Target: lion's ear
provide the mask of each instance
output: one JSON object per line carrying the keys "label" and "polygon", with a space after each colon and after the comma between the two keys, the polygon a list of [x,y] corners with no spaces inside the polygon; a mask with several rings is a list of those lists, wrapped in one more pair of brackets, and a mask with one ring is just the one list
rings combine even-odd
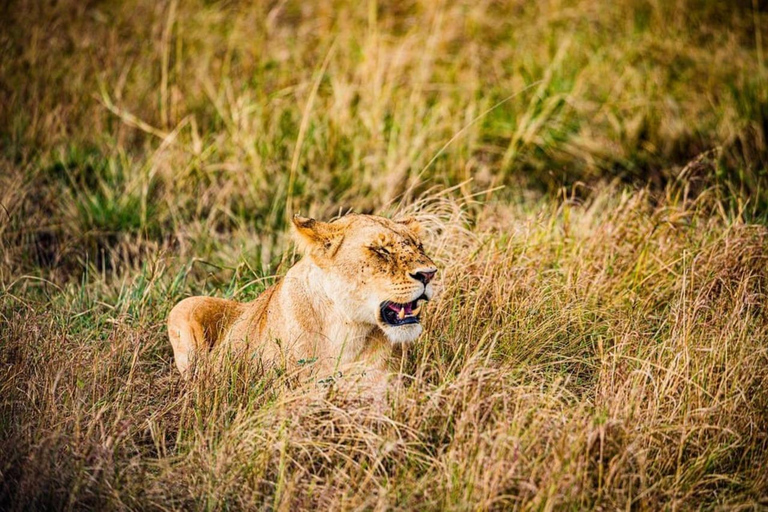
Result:
{"label": "lion's ear", "polygon": [[395,221],[400,224],[404,225],[413,231],[414,233],[418,234],[422,231],[422,227],[418,220],[413,217],[409,216]]}
{"label": "lion's ear", "polygon": [[314,219],[296,215],[292,218],[296,234],[296,239],[303,251],[314,256],[321,256],[329,257],[333,256],[338,249],[343,238],[343,233],[339,226],[329,223],[318,221]]}

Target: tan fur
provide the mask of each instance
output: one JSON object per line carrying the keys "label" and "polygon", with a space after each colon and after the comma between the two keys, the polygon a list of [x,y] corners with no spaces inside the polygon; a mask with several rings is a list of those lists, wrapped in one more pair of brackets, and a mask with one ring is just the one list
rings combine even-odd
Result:
{"label": "tan fur", "polygon": [[267,364],[297,365],[300,360],[313,360],[319,376],[342,373],[356,373],[379,385],[385,380],[393,344],[414,341],[421,332],[421,323],[394,327],[381,320],[380,305],[385,301],[405,303],[417,300],[422,294],[432,298],[432,283],[425,284],[414,277],[415,272],[435,272],[436,268],[421,246],[418,223],[411,219],[396,221],[370,215],[348,215],[329,223],[295,216],[294,223],[298,243],[306,255],[281,280],[248,304],[208,297],[190,297],[176,305],[169,316],[168,327],[176,364],[181,374],[188,378],[193,360],[209,352],[255,358]]}

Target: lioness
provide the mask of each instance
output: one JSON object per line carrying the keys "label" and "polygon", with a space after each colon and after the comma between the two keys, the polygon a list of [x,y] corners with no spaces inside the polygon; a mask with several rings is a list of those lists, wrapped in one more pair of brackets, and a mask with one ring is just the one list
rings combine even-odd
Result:
{"label": "lioness", "polygon": [[262,362],[285,365],[311,360],[321,376],[353,369],[378,385],[385,381],[393,345],[413,341],[421,334],[420,313],[423,303],[432,297],[436,266],[425,253],[419,237],[420,225],[412,217],[396,221],[373,215],[349,214],[331,222],[322,222],[298,216],[294,216],[295,237],[304,256],[282,279],[249,303],[200,296],[184,299],[175,306],[169,316],[168,329],[177,368],[185,378],[190,376],[190,362],[203,353],[226,350],[250,357],[258,357]]}

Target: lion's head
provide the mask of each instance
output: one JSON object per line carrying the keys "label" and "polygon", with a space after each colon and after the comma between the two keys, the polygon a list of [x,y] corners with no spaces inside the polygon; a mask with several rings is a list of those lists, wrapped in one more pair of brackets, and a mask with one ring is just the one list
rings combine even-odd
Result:
{"label": "lion's head", "polygon": [[351,321],[377,325],[392,343],[412,342],[421,334],[420,313],[422,305],[433,297],[433,279],[437,271],[435,264],[425,253],[419,235],[420,227],[417,221],[411,218],[392,220],[372,215],[350,214],[328,223],[297,216],[293,219],[299,242],[318,269],[317,275],[323,290],[342,314]]}

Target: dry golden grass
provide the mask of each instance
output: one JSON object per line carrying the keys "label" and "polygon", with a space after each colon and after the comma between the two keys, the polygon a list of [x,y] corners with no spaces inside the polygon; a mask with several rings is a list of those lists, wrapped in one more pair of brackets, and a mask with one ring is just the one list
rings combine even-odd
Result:
{"label": "dry golden grass", "polygon": [[[763,45],[768,22],[762,1],[715,1],[380,2],[42,2],[29,0],[0,6],[0,212],[0,509],[629,509],[760,508],[768,506],[768,232],[765,226],[768,98]],[[413,212],[428,228],[427,248],[440,264],[440,297],[428,306],[426,334],[405,352],[402,387],[393,387],[384,410],[295,377],[290,368],[261,369],[235,361],[225,376],[205,374],[186,384],[175,373],[163,324],[173,303],[193,293],[252,299],[295,261],[285,221],[293,211],[327,218],[349,209],[386,214]]]}

